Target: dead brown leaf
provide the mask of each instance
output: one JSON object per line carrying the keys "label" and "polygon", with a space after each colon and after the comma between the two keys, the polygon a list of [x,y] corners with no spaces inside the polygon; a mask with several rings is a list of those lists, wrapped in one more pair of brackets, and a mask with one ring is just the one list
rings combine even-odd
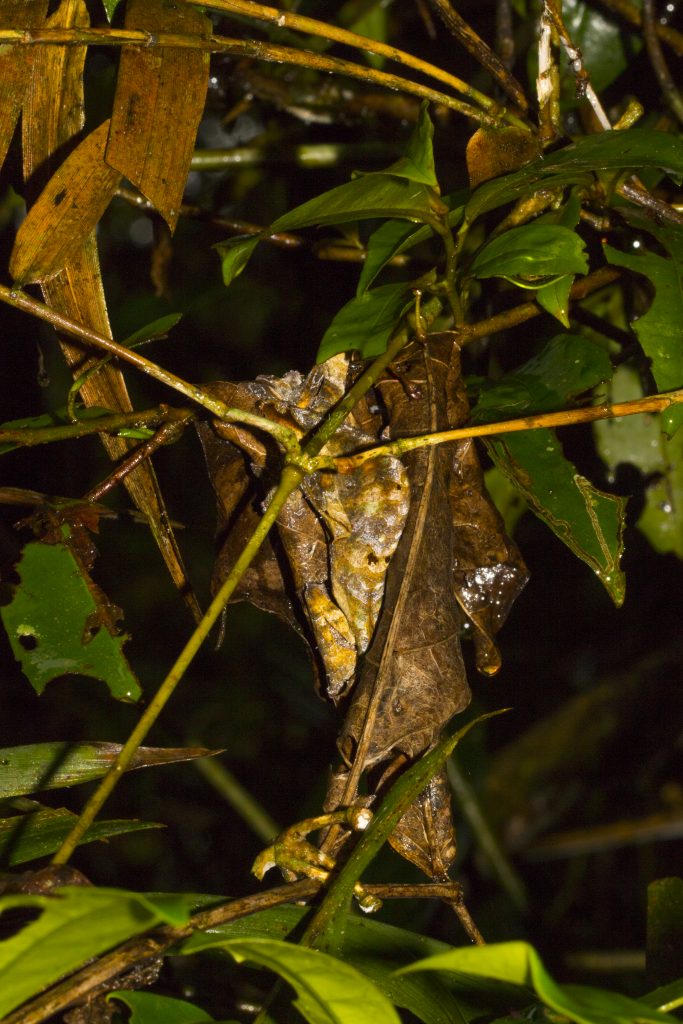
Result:
{"label": "dead brown leaf", "polygon": [[50,179],[31,209],[18,231],[10,262],[10,271],[18,285],[48,280],[56,275],[78,256],[86,240],[106,209],[120,180],[120,174],[104,162],[104,151],[110,122],[105,121],[79,144]]}
{"label": "dead brown leaf", "polygon": [[[0,104],[0,168],[3,163],[13,136],[17,120],[24,101],[25,94],[31,80],[36,53],[35,47],[17,45],[4,47],[0,53],[0,83],[2,83],[2,98]],[[0,0],[0,28],[21,29],[28,29],[42,26],[49,6],[47,0]]]}
{"label": "dead brown leaf", "polygon": [[[120,61],[109,142],[106,153],[108,163],[131,181],[156,208],[173,231],[177,223],[197,130],[203,111],[208,85],[209,51],[176,48],[142,47],[123,47]],[[198,10],[176,0],[129,0],[126,9],[125,28],[156,33],[174,33],[205,37],[211,34],[211,21]]]}

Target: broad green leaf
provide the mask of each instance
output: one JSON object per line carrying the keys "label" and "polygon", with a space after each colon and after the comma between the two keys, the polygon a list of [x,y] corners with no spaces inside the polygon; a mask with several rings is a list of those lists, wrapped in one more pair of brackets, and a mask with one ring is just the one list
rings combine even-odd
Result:
{"label": "broad green leaf", "polygon": [[584,242],[575,232],[563,226],[550,224],[529,224],[509,230],[484,244],[475,255],[470,267],[470,273],[476,278],[505,277],[514,281],[518,278],[533,285],[534,280],[552,275],[562,275],[588,272],[588,262],[584,252]]}
{"label": "broad green leaf", "polygon": [[675,1017],[650,1008],[647,1004],[607,990],[571,985],[560,986],[550,977],[535,949],[525,942],[508,942],[453,950],[423,960],[401,969],[401,974],[416,971],[451,971],[470,976],[482,976],[533,989],[547,1007],[579,1024],[673,1024]]}
{"label": "broad green leaf", "polygon": [[683,142],[675,135],[638,127],[622,131],[605,132],[581,138],[568,146],[531,163],[509,175],[484,183],[474,191],[466,207],[466,221],[470,222],[483,213],[496,208],[536,189],[546,187],[560,187],[571,184],[590,183],[596,171],[654,168],[664,171],[677,180],[683,175]]}
{"label": "broad green leaf", "polygon": [[[10,867],[43,857],[55,852],[72,829],[78,816],[65,808],[55,809],[43,808],[35,811],[0,820],[0,864],[4,867]],[[131,832],[166,827],[162,824],[131,820],[97,822],[89,829],[79,845]]]}
{"label": "broad green leaf", "polygon": [[[43,791],[49,789],[67,787],[95,780],[106,774],[121,750],[121,745],[105,742],[72,743],[61,741],[4,748],[0,748],[0,799]],[[216,753],[203,748],[150,748],[140,747],[137,751],[128,770],[186,761]]]}
{"label": "broad green leaf", "polygon": [[[645,489],[645,504],[636,525],[647,538],[654,549],[660,553],[673,553],[683,559],[683,433],[679,431],[671,440],[663,433],[661,416],[657,414],[643,414],[595,422],[594,429],[597,449],[610,474],[614,474],[620,464],[631,464],[637,467],[644,476],[650,478]],[[643,390],[639,375],[630,367],[622,364],[616,371],[610,386],[605,393],[605,399],[613,403],[642,398]]]}
{"label": "broad green leaf", "polygon": [[658,878],[647,886],[647,932],[646,945],[648,978],[661,985],[677,981],[681,976],[683,965],[681,954],[683,947],[683,878],[678,877]]}
{"label": "broad green leaf", "polygon": [[276,220],[270,227],[273,232],[294,230],[313,226],[339,224],[366,219],[383,218],[400,218],[418,222],[428,222],[443,211],[443,205],[432,189],[424,184],[383,172],[378,172],[362,176],[322,194],[295,208]]}
{"label": "broad green leaf", "polygon": [[229,239],[221,243],[217,243],[214,247],[218,252],[221,258],[222,264],[223,281],[226,286],[239,276],[246,266],[261,237],[257,236],[240,236]]}
{"label": "broad green leaf", "polygon": [[[590,74],[591,82],[598,95],[625,70],[642,47],[642,41],[636,33],[627,29],[624,23],[598,8],[589,5],[580,0],[563,0],[562,16],[572,42],[581,52],[584,64]],[[563,102],[577,102],[574,74],[568,73],[564,78]]]}
{"label": "broad green leaf", "polygon": [[[345,933],[341,959],[368,977],[395,1006],[409,1011],[426,1024],[458,1024],[479,1018],[490,1010],[523,1005],[511,987],[494,986],[482,997],[481,990],[486,987],[480,983],[466,987],[459,984],[448,985],[449,977],[397,975],[399,967],[412,963],[418,958],[446,951],[450,947],[446,944],[400,928],[348,914],[345,923]],[[211,930],[211,937],[285,939],[310,913],[310,908],[281,905],[234,921]],[[205,943],[204,935],[196,934],[183,945],[183,952],[199,951]]]}
{"label": "broad green leaf", "polygon": [[570,328],[569,313],[569,296],[574,279],[574,273],[568,273],[545,285],[536,292],[536,300],[543,308],[557,319],[566,327]]}
{"label": "broad green leaf", "polygon": [[337,353],[358,350],[364,358],[371,358],[384,352],[403,315],[413,304],[412,296],[408,294],[405,283],[378,287],[350,300],[337,314],[323,336],[317,356],[317,362],[324,362]]}
{"label": "broad green leaf", "polygon": [[[0,430],[19,430],[23,429],[32,430],[68,425],[69,421],[66,417],[66,409],[61,409],[51,413],[43,414],[39,416],[22,418],[0,424]],[[111,410],[93,406],[74,410],[77,420],[85,422],[112,415]],[[0,442],[0,456],[21,446],[16,442]]]}
{"label": "broad green leaf", "polygon": [[[554,432],[544,429],[492,437],[485,442],[493,462],[518,490],[532,509],[568,547],[594,571],[617,606],[623,602],[625,582],[619,564],[623,548],[624,500],[597,490],[566,458]],[[472,413],[473,423],[493,422],[562,408],[570,400],[609,378],[612,372],[610,362],[604,350],[584,337],[565,334],[555,338],[535,357],[514,373],[506,374],[483,391]]]}
{"label": "broad green leaf", "polygon": [[128,701],[138,700],[142,692],[122,650],[126,637],[116,631],[116,612],[99,589],[93,584],[84,567],[66,542],[53,544],[37,542],[27,544],[16,567],[20,582],[10,586],[12,597],[9,603],[0,606],[0,616],[7,631],[14,654],[34,689],[40,694],[51,680],[68,673],[85,675],[104,681],[115,698]]}
{"label": "broad green leaf", "polygon": [[[670,259],[645,249],[626,253],[605,245],[605,254],[610,263],[627,268],[647,276],[654,286],[655,294],[648,311],[632,324],[644,352],[651,360],[653,376],[660,392],[670,390],[683,386],[683,231],[671,229],[660,229],[646,221],[646,227],[670,253]],[[683,424],[683,405],[674,405],[661,416],[665,431],[671,435]]]}
{"label": "broad green leaf", "polygon": [[0,1015],[5,1015],[61,977],[71,972],[101,953],[159,924],[179,926],[187,922],[192,898],[182,895],[152,897],[120,890],[90,887],[65,887],[55,896],[12,895],[0,897],[0,914],[15,907],[32,907],[42,911],[40,917],[0,944]]}
{"label": "broad green leaf", "polygon": [[374,985],[354,968],[345,963],[317,950],[267,938],[235,939],[218,937],[211,932],[196,937],[193,944],[181,946],[181,952],[192,953],[202,950],[221,948],[239,962],[247,961],[274,972],[294,987],[296,994],[295,1005],[309,1024],[367,1024],[368,1020],[387,1024],[400,1024],[398,1015],[391,1004]]}
{"label": "broad green leaf", "polygon": [[426,754],[401,776],[394,785],[351,853],[343,868],[332,884],[324,900],[307,929],[302,941],[308,945],[330,949],[336,953],[343,942],[343,927],[340,934],[340,921],[348,910],[354,886],[412,803],[442,766],[463,737],[473,728],[488,719],[503,712],[498,711],[479,716],[443,739],[435,748]]}
{"label": "broad green leaf", "polygon": [[494,463],[518,489],[536,515],[583,561],[593,570],[618,608],[625,597],[625,576],[619,567],[623,550],[623,532],[626,500],[601,491],[577,471],[573,463],[566,458],[554,431],[543,429],[487,440],[486,447]]}
{"label": "broad green leaf", "polygon": [[421,106],[418,122],[409,140],[405,156],[390,166],[384,173],[396,175],[412,181],[422,183],[438,190],[438,182],[435,168],[433,150],[433,138],[434,130],[428,111],[428,104],[425,100]]}
{"label": "broad green leaf", "polygon": [[204,1022],[214,1022],[214,1018],[200,1008],[186,1001],[143,991],[120,990],[110,993],[106,1001],[115,1000],[122,1002],[132,1011],[128,1024],[204,1024]]}

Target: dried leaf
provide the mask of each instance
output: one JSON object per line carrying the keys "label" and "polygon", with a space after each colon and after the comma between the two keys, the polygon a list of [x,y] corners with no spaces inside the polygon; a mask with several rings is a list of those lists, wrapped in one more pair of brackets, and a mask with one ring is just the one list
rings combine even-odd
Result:
{"label": "dried leaf", "polygon": [[[131,181],[149,200],[164,218],[173,232],[176,226],[199,122],[203,111],[209,76],[209,53],[203,49],[123,47],[120,61],[109,142],[106,153],[108,163]],[[211,22],[203,13],[183,3],[166,0],[128,0],[125,24],[127,29],[207,37],[211,31]]]}
{"label": "dried leaf", "polygon": [[389,842],[404,858],[417,865],[424,874],[438,879],[446,877],[457,852],[451,805],[451,792],[446,774],[443,769],[434,777],[399,822],[389,838]]}
{"label": "dried leaf", "polygon": [[[29,184],[28,192],[36,197],[49,180],[53,155],[71,144],[83,127],[83,91],[82,68],[86,47],[36,47],[40,56],[23,115],[24,176]],[[112,337],[107,311],[94,232],[89,234],[80,250],[60,273],[42,285],[45,302],[71,319],[89,326],[106,337]],[[175,585],[182,594],[196,621],[201,617],[201,610],[189,582],[152,465],[148,460],[126,476],[124,483],[137,507],[147,518]],[[124,412],[132,410],[123,374],[114,364],[108,362],[86,380],[79,393],[87,407],[97,406]],[[99,353],[89,354],[73,339],[62,337],[58,341],[75,378],[101,359]],[[49,22],[54,27],[89,24],[84,0],[63,0]],[[122,439],[103,436],[102,441],[111,459],[121,458],[130,450],[130,444]]]}
{"label": "dried leaf", "polygon": [[[0,82],[2,82],[2,102],[0,102],[0,168],[4,162],[7,151],[12,140],[17,120],[24,101],[25,94],[33,74],[34,65],[39,47],[19,45],[4,46],[0,54]],[[0,28],[27,29],[40,27],[45,19],[48,7],[48,0],[0,0]]]}
{"label": "dried leaf", "polygon": [[120,180],[120,174],[104,162],[104,150],[110,122],[105,121],[81,142],[52,177],[31,209],[18,231],[10,262],[10,271],[19,285],[51,279],[77,256],[108,205]]}
{"label": "dried leaf", "polygon": [[472,189],[484,182],[516,170],[541,155],[541,148],[537,136],[526,130],[514,127],[494,128],[485,126],[478,129],[469,139],[466,149],[466,159],[470,186]]}

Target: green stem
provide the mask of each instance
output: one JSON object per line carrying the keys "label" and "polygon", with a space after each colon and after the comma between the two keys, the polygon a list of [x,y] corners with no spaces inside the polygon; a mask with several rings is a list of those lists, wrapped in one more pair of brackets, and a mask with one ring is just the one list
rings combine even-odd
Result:
{"label": "green stem", "polygon": [[122,748],[116,760],[85,806],[77,822],[52,859],[52,864],[63,864],[67,862],[113,790],[163,709],[229,600],[241,578],[260,548],[288,497],[299,485],[304,475],[302,470],[291,466],[285,466],[279,484],[261,520],[197,627]]}
{"label": "green stem", "polygon": [[220,761],[213,759],[199,759],[193,762],[193,766],[243,820],[260,840],[270,845],[282,830],[254,798],[251,794]]}
{"label": "green stem", "polygon": [[124,429],[148,427],[185,418],[188,414],[188,409],[173,409],[165,405],[161,405],[152,409],[142,411],[98,416],[66,425],[57,425],[41,428],[29,428],[0,429],[0,444],[8,443],[19,446],[32,446],[102,433],[117,433]]}

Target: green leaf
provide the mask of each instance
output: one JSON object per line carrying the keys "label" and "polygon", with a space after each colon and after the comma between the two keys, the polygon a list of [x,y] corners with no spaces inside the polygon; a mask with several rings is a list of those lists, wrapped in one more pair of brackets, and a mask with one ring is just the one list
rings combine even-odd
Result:
{"label": "green leaf", "polygon": [[566,327],[570,328],[569,313],[569,297],[575,274],[567,273],[537,290],[535,298],[538,303]]}
{"label": "green leaf", "polygon": [[166,335],[179,323],[183,315],[182,313],[171,313],[160,317],[146,324],[127,337],[122,343],[125,347],[134,348],[150,341]]}
{"label": "green leaf", "polygon": [[[492,437],[485,442],[494,463],[523,496],[531,508],[567,546],[595,572],[617,606],[624,602],[625,582],[619,564],[623,548],[624,500],[597,490],[566,458],[554,432],[544,429]],[[565,334],[555,338],[535,357],[514,373],[504,375],[482,393],[472,413],[473,423],[493,422],[562,408],[569,401],[611,376],[611,365],[605,351],[584,337]]]}
{"label": "green leaf", "polygon": [[294,987],[296,994],[295,1005],[309,1024],[365,1024],[369,1021],[377,1021],[383,1024],[400,1024],[398,1016],[392,1005],[373,984],[353,967],[314,949],[266,938],[239,939],[218,937],[213,932],[195,936],[193,943],[185,943],[181,948],[181,953],[190,953],[219,948],[226,951],[238,962],[249,961],[274,972]]}
{"label": "green leaf", "polygon": [[673,1009],[683,1006],[683,976],[675,981],[667,985],[661,986],[645,995],[640,997],[641,1001],[650,1006],[666,1012]]}
{"label": "green leaf", "polygon": [[570,184],[589,184],[598,170],[620,170],[650,168],[662,169],[676,180],[683,176],[683,142],[676,135],[638,127],[620,131],[605,132],[581,138],[567,147],[532,162],[516,172],[484,183],[475,190],[467,204],[465,217],[468,223],[483,213],[494,209],[536,189],[548,187],[560,187]]}
{"label": "green leaf", "polygon": [[[72,743],[59,741],[5,748],[0,748],[0,799],[39,792],[44,790],[71,786],[95,780],[106,774],[121,750],[121,745],[105,742]],[[128,770],[192,760],[216,752],[201,748],[151,748],[140,747],[137,751]]]}
{"label": "green leaf", "polygon": [[191,898],[183,895],[153,897],[119,890],[90,887],[65,887],[55,896],[12,895],[0,897],[0,914],[15,907],[33,907],[42,911],[40,917],[0,944],[0,1016],[5,1015],[61,977],[71,972],[101,953],[159,924],[182,925],[188,920]]}
{"label": "green leaf", "polygon": [[102,0],[103,6],[107,16],[108,20],[111,22],[117,8],[121,2],[121,0]]}
{"label": "green leaf", "polygon": [[350,855],[308,927],[302,941],[317,948],[324,947],[336,953],[344,940],[339,925],[349,907],[354,886],[412,803],[442,766],[463,737],[473,728],[482,722],[501,713],[497,711],[479,716],[443,739],[435,748],[425,755],[401,776],[392,788]]}
{"label": "green leaf", "polygon": [[[656,414],[642,414],[595,422],[594,429],[597,450],[610,474],[614,474],[620,464],[632,464],[646,477],[650,478],[645,490],[645,504],[636,525],[657,552],[674,554],[683,559],[683,433],[679,432],[669,440],[662,430],[661,416]],[[642,397],[643,391],[638,372],[625,365],[617,368],[610,386],[605,393],[605,400],[611,402],[628,401]]]}
{"label": "green leaf", "polygon": [[[642,47],[642,40],[622,22],[581,0],[563,0],[562,16],[572,42],[581,52],[585,68],[589,70],[592,86],[599,94],[625,70]],[[577,103],[574,75],[570,72],[564,78],[563,102]]]}
{"label": "green leaf", "polygon": [[[5,867],[12,867],[54,853],[72,829],[79,816],[64,808],[42,808],[35,811],[0,820],[0,863]],[[87,832],[80,845],[127,833],[150,829],[164,828],[164,824],[130,820],[96,822]]]}
{"label": "green leaf", "polygon": [[[386,43],[388,26],[388,10],[377,2],[371,9],[364,11],[361,16],[347,26],[351,31],[368,38]],[[365,59],[371,67],[382,69],[386,62],[386,57],[381,54],[372,53],[368,51],[362,51]]]}
{"label": "green leaf", "polygon": [[584,242],[575,232],[563,226],[550,224],[529,224],[509,230],[484,244],[475,255],[470,267],[470,273],[476,278],[505,277],[514,281],[518,278],[525,282],[552,275],[561,275],[588,272],[588,262],[584,252]]}
{"label": "green leaf", "polygon": [[120,990],[110,993],[106,998],[108,1002],[113,999],[123,1002],[132,1012],[127,1024],[204,1024],[204,1022],[214,1022],[214,1018],[200,1008],[186,1001],[143,991]]}
{"label": "green leaf", "polygon": [[438,190],[438,182],[436,174],[433,151],[433,139],[434,129],[428,112],[429,106],[427,101],[422,102],[417,124],[410,137],[405,155],[387,169],[384,173],[396,175],[412,181],[425,184]]}
{"label": "green leaf", "polygon": [[364,358],[372,358],[384,352],[403,315],[413,304],[412,296],[407,296],[408,285],[402,283],[382,286],[353,298],[337,313],[322,339],[317,356],[317,362],[323,362],[339,352],[358,350]]}
{"label": "green leaf", "polygon": [[[10,421],[0,424],[0,430],[41,429],[56,426],[63,426],[69,424],[65,408],[55,412],[33,417],[28,417]],[[76,417],[79,422],[94,420],[103,417],[112,415],[111,410],[93,406],[92,407],[75,410]],[[0,442],[0,456],[21,446],[15,442]]]}
{"label": "green leaf", "polygon": [[333,225],[374,218],[400,218],[418,222],[428,222],[441,212],[443,206],[432,190],[424,184],[383,172],[377,172],[362,176],[322,194],[295,208],[276,220],[270,227],[273,232],[294,230],[319,225]]}
{"label": "green leaf", "polygon": [[[647,312],[632,324],[645,354],[651,359],[653,376],[660,392],[670,390],[683,386],[683,232],[671,229],[661,230],[647,221],[645,226],[670,253],[670,259],[648,251],[624,253],[609,246],[604,247],[605,254],[610,263],[627,268],[647,276],[653,284],[656,293]],[[661,416],[665,431],[672,436],[683,423],[683,405],[674,405]]]}
{"label": "green leaf", "polygon": [[549,975],[536,951],[526,942],[508,942],[453,950],[402,968],[401,973],[417,971],[451,971],[470,976],[482,976],[534,989],[545,1005],[579,1024],[672,1024],[676,1020],[673,1016],[653,1010],[644,1003],[607,990],[571,985],[560,986]]}
{"label": "green leaf", "polygon": [[260,235],[250,235],[231,238],[214,246],[220,256],[222,263],[223,282],[226,286],[239,276],[246,266],[254,250],[261,239]]}
{"label": "green leaf", "polygon": [[53,544],[32,542],[26,545],[16,569],[21,581],[11,586],[12,597],[9,603],[0,606],[0,616],[7,631],[14,654],[35,690],[40,694],[51,680],[68,673],[80,674],[104,681],[115,698],[135,702],[141,695],[141,689],[122,651],[126,636],[116,633],[113,623],[115,618],[102,593],[94,585],[80,560],[74,554],[66,542]]}
{"label": "green leaf", "polygon": [[527,504],[517,487],[496,467],[494,466],[485,471],[484,480],[487,491],[503,520],[506,534],[510,537],[514,536],[517,523],[527,509]]}

